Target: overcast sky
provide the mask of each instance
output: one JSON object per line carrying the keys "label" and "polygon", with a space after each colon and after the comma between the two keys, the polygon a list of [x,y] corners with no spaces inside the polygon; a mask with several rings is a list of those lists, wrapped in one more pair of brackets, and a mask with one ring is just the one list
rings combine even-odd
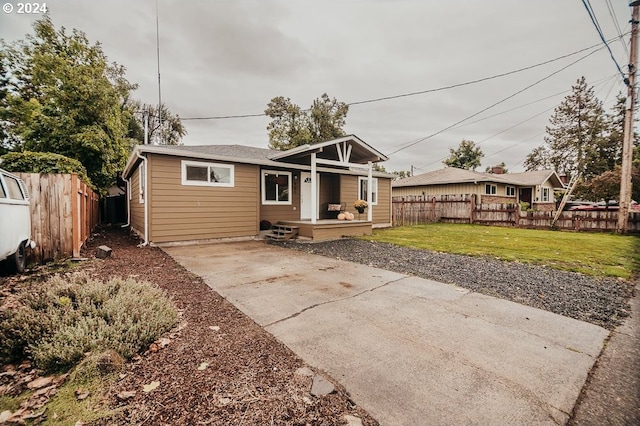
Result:
{"label": "overcast sky", "polygon": [[[548,61],[598,44],[604,47],[581,0],[488,0],[478,1],[392,0],[256,0],[158,1],[162,101],[181,118],[260,114],[274,96],[286,96],[305,109],[324,93],[348,103],[439,88],[493,76]],[[579,77],[583,75],[609,110],[618,92],[626,91],[611,56],[604,48],[527,90],[520,91],[590,53],[593,49],[536,68],[484,82],[452,89],[349,107],[345,129],[392,158],[384,164],[388,171],[416,169],[416,173],[442,168],[442,161],[464,138],[477,142],[485,154],[481,169],[504,161],[511,171],[522,171],[524,156],[541,143],[550,115]],[[109,60],[127,67],[127,79],[140,85],[135,95],[145,103],[157,103],[156,0],[117,1],[55,0],[45,2],[55,26],[83,30],[92,42],[100,41]],[[184,121],[188,131],[184,144],[240,144],[267,148],[267,117],[237,119]],[[631,11],[626,0],[590,0],[606,39],[620,36],[614,20],[624,35],[629,31]],[[0,38],[9,41],[25,38],[37,16],[16,13],[18,2],[11,0],[12,13],[0,12]],[[628,36],[610,45],[620,66],[626,71]],[[449,130],[440,131],[514,94],[511,98]],[[409,143],[439,132],[439,134],[394,153]]]}

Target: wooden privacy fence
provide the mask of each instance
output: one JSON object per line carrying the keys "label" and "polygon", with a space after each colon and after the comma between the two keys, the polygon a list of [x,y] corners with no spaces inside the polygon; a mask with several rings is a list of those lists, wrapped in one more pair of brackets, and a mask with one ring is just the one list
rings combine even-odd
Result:
{"label": "wooden privacy fence", "polygon": [[24,182],[30,197],[32,239],[36,242],[36,247],[32,252],[36,262],[80,255],[80,249],[98,222],[99,218],[99,196],[75,174],[54,174],[16,173]]}
{"label": "wooden privacy fence", "polygon": [[[476,204],[474,195],[443,195],[432,197],[393,197],[392,208],[392,220],[394,226],[423,224],[436,222],[455,223],[473,223],[536,229],[551,229],[555,212],[547,211],[520,211],[519,204],[501,204],[497,203],[483,204]],[[555,228],[567,230],[586,231],[616,231],[617,227],[618,213],[615,209],[611,211],[563,211],[555,224]],[[629,212],[627,232],[640,232],[640,212]]]}

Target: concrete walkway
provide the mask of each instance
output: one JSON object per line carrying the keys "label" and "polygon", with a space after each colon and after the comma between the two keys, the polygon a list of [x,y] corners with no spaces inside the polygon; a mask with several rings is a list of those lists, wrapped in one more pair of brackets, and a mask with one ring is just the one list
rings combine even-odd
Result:
{"label": "concrete walkway", "polygon": [[635,297],[631,299],[631,315],[624,323],[613,332],[592,374],[591,380],[578,404],[575,408],[574,415],[569,423],[572,426],[607,426],[640,425],[640,284],[635,287]]}
{"label": "concrete walkway", "polygon": [[165,248],[166,252],[191,271],[203,277],[208,284],[283,342],[308,363],[327,372],[346,387],[354,400],[384,425],[553,425],[566,423],[591,367],[602,348],[608,331],[600,327],[507,301],[482,295],[454,286],[365,266],[267,245],[260,241]]}

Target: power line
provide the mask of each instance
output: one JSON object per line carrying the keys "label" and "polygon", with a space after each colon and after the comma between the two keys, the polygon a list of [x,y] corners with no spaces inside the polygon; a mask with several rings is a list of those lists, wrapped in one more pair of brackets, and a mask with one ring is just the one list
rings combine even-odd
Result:
{"label": "power line", "polygon": [[243,118],[256,117],[262,117],[267,115],[264,113],[260,113],[258,114],[253,114],[231,115],[219,116],[197,117],[188,117],[182,118],[180,119],[184,121],[193,120],[206,120],[229,119]]}
{"label": "power line", "polygon": [[[493,138],[533,119],[555,108],[554,106],[532,116],[493,135],[478,142],[477,143],[478,146],[483,143]],[[513,148],[521,144],[534,139],[544,134],[546,132],[541,132],[534,136],[509,146],[494,152],[488,154],[483,158],[488,158]],[[598,80],[595,81],[599,82],[593,87],[604,83],[605,88],[607,84],[612,83],[604,99],[604,103],[606,103],[613,89],[614,84],[614,80],[617,74],[614,74],[613,76]],[[424,166],[415,168],[421,169],[425,169],[430,166],[446,159],[448,157],[443,157]],[[513,165],[514,167],[524,161],[529,154]],[[475,122],[481,121],[480,119]]]}
{"label": "power line", "polygon": [[[514,111],[534,104],[546,100],[551,99],[560,95],[567,93],[571,91],[571,89],[567,89],[556,93],[521,105],[484,117],[478,119],[461,125],[456,127],[458,128],[468,126],[502,115],[509,113]],[[610,76],[595,80],[593,86],[596,87],[604,83],[608,83],[618,75],[614,73],[613,77]]]}
{"label": "power line", "polygon": [[614,24],[616,31],[627,56],[629,56],[629,51],[625,42],[623,39],[623,35],[618,20],[617,15],[613,6],[610,0],[606,0],[606,3],[609,14]]}
{"label": "power line", "polygon": [[[502,152],[508,150],[525,142],[527,142],[540,136],[547,132],[546,131],[535,135],[532,137],[505,148],[494,152],[489,154],[484,158],[488,158],[492,156]],[[604,99],[603,104],[607,104],[609,97],[610,96],[614,86],[612,83]],[[511,167],[515,167],[517,166],[524,161],[525,161],[529,154],[526,155]],[[613,77],[610,77],[608,82],[614,83],[615,74]],[[592,129],[592,133],[595,128],[595,124]]]}
{"label": "power line", "polygon": [[390,156],[396,153],[429,139],[450,129],[472,118],[477,116],[486,111],[506,101],[531,88],[583,60],[600,50],[599,49],[585,55],[578,59],[531,84],[499,101],[492,104],[475,113],[470,115],[459,121],[425,137],[416,140],[388,154]]}
{"label": "power line", "polygon": [[627,86],[629,84],[628,80],[617,61],[611,49],[604,36],[600,26],[598,22],[594,12],[591,7],[590,0],[581,0],[592,22],[595,27],[602,42],[606,47],[624,82]]}
{"label": "power line", "polygon": [[[442,91],[475,84],[511,75],[532,69],[558,61],[593,49],[599,46],[600,43],[545,61],[532,65],[494,75],[469,81],[436,88],[395,95],[388,96],[347,103],[348,106],[360,105],[413,96]],[[197,120],[208,120],[231,119],[258,117],[266,116],[265,113],[257,113],[253,114],[226,115],[216,116],[190,117],[180,118],[184,121]],[[615,40],[615,38],[609,41]]]}

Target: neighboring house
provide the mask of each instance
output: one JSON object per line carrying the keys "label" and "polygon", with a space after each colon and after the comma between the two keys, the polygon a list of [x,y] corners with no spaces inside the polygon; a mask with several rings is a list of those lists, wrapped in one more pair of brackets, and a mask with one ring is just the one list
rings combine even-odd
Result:
{"label": "neighboring house", "polygon": [[444,195],[464,195],[469,194],[476,195],[476,203],[514,203],[527,202],[531,208],[538,210],[551,211],[555,209],[554,189],[563,189],[563,185],[559,177],[554,171],[548,170],[517,173],[493,174],[448,167],[442,169],[393,181],[392,192],[393,197],[430,197]]}
{"label": "neighboring house", "polygon": [[[325,142],[302,146],[286,151],[278,151],[238,145],[172,146],[139,145],[134,150],[124,170],[123,178],[128,181],[129,224],[149,243],[160,243],[257,236],[261,221],[299,226],[300,235],[318,239],[351,235],[371,234],[371,227],[391,225],[391,182],[394,175],[372,171],[372,163],[387,160],[385,156],[354,135]],[[371,200],[365,213],[359,216],[352,204],[358,199]],[[355,213],[356,220],[348,221],[336,220],[340,209]]]}

